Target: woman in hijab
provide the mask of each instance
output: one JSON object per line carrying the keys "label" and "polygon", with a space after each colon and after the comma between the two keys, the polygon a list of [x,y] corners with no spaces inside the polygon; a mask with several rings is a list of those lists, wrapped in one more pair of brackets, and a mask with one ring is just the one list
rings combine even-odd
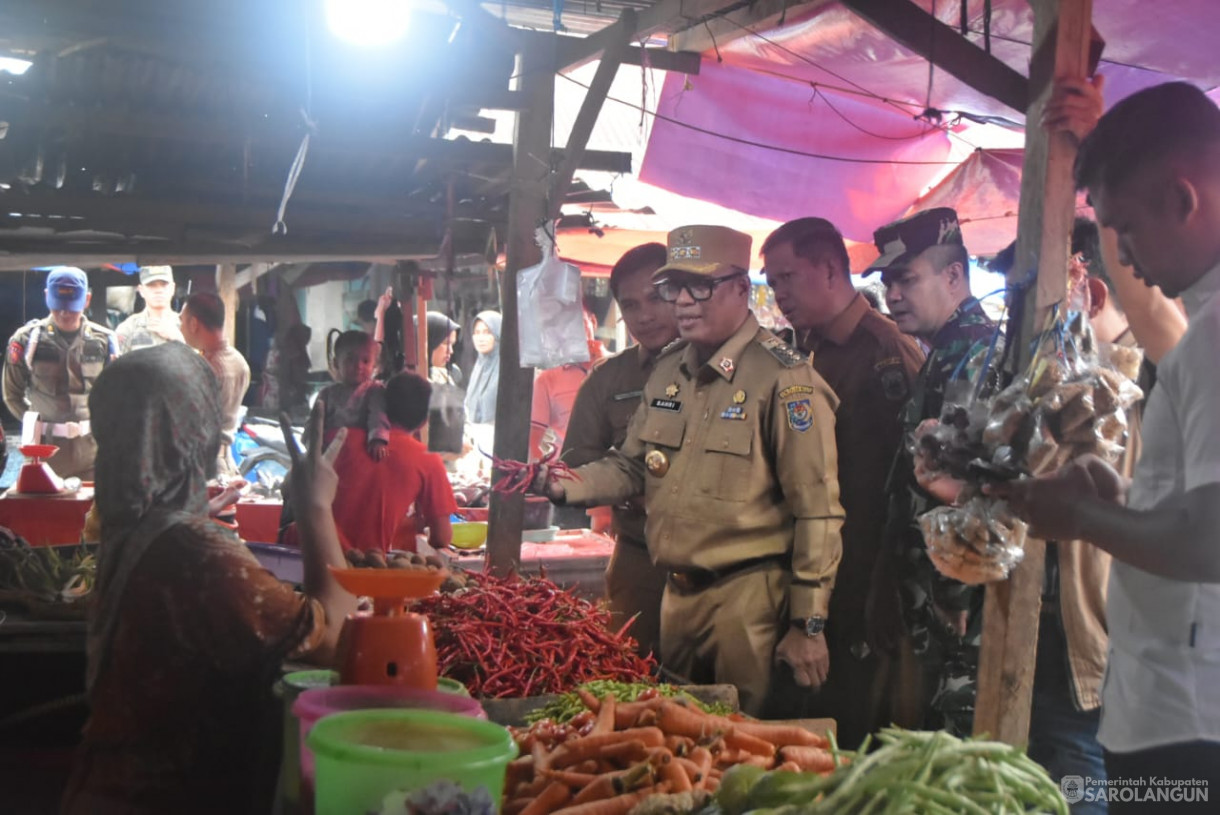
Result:
{"label": "woman in hijab", "polygon": [[458,385],[453,376],[450,367],[454,343],[456,343],[458,324],[442,313],[429,311],[426,315],[427,336],[430,365],[429,379],[435,385]]}
{"label": "woman in hijab", "polygon": [[478,313],[472,326],[471,337],[478,356],[472,371],[465,401],[467,422],[482,424],[494,424],[499,375],[500,341],[502,318],[500,313],[491,310]]}
{"label": "woman in hijab", "polygon": [[61,810],[68,814],[269,812],[275,779],[276,735],[271,687],[285,658],[303,658],[325,663],[333,654],[340,622],[356,601],[339,587],[325,567],[344,563],[330,510],[337,482],[330,462],[343,440],[323,454],[314,451],[293,471],[296,512],[301,524],[305,593],[301,595],[266,571],[238,539],[209,520],[206,483],[216,464],[221,422],[215,378],[205,360],[183,344],[171,343],[125,354],[102,373],[88,398],[97,448],[96,502],[102,522],[98,574],[88,626],[88,692],[91,710]]}

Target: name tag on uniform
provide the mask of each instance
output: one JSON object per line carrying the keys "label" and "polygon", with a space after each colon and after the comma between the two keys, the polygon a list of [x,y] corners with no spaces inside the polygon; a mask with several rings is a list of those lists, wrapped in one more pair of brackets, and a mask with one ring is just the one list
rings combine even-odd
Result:
{"label": "name tag on uniform", "polygon": [[654,398],[650,403],[650,407],[671,412],[680,412],[682,402],[669,399]]}
{"label": "name tag on uniform", "polygon": [[612,395],[613,400],[617,402],[635,399],[642,397],[642,390],[636,390]]}

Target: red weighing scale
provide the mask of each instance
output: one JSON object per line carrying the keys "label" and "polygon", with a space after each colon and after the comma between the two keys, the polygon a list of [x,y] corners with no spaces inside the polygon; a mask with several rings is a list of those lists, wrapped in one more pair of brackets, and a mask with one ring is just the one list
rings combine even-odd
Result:
{"label": "red weighing scale", "polygon": [[437,657],[432,629],[426,616],[404,610],[407,599],[427,596],[437,591],[448,575],[445,571],[384,568],[329,568],[341,587],[356,595],[373,597],[374,605],[373,613],[356,613],[348,616],[340,633],[337,658],[341,684],[374,685],[394,685],[429,690],[437,688]]}
{"label": "red weighing scale", "polygon": [[45,461],[58,451],[58,446],[49,444],[27,444],[19,447],[20,453],[28,459],[22,467],[15,485],[17,494],[54,494],[64,491],[64,482],[49,466]]}

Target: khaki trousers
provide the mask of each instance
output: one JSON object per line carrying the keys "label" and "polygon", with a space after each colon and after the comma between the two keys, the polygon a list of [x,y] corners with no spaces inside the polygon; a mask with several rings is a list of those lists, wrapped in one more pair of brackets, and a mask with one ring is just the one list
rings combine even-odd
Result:
{"label": "khaki trousers", "polygon": [[779,564],[770,562],[735,573],[700,591],[683,593],[671,583],[666,586],[661,606],[661,662],[667,669],[698,684],[725,683],[737,686],[742,712],[756,716],[786,717],[785,710],[799,709],[805,704],[807,692],[797,688],[787,667],[776,668],[773,655],[780,638],[789,629],[787,592],[791,574]]}
{"label": "khaki trousers", "polygon": [[639,644],[638,651],[641,656],[660,653],[661,603],[666,581],[665,571],[653,564],[645,545],[620,536],[605,573],[607,597],[615,630],[621,628],[635,615],[635,621],[627,631]]}

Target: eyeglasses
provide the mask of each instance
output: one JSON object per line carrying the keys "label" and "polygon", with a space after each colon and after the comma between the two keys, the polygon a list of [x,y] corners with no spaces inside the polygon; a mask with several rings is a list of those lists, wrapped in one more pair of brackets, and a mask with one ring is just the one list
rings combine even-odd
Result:
{"label": "eyeglasses", "polygon": [[703,302],[708,300],[712,297],[717,286],[725,282],[744,275],[743,271],[736,271],[731,274],[715,278],[691,277],[681,280],[666,278],[655,283],[655,287],[658,293],[663,300],[671,303],[677,300],[684,288],[694,301]]}

